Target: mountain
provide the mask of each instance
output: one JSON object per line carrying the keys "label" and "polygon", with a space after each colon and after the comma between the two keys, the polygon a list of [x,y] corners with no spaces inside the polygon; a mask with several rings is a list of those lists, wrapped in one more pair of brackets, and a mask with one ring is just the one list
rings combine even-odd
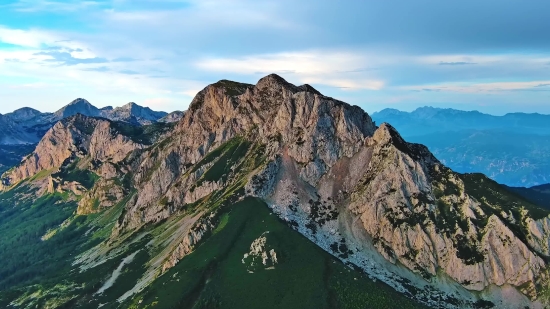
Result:
{"label": "mountain", "polygon": [[54,113],[43,113],[31,108],[22,108],[10,113],[0,116],[0,145],[36,144],[49,129],[57,122],[63,119],[79,114],[91,117],[101,117],[117,121],[121,121],[133,124],[151,124],[158,121],[169,114],[162,112],[153,111],[149,108],[140,106],[134,103],[129,103],[121,107],[113,108],[109,106],[101,109],[100,110],[84,99],[78,98]]}
{"label": "mountain", "polygon": [[550,115],[518,113],[510,113],[503,116],[497,116],[486,114],[476,111],[464,111],[453,109],[445,109],[430,107],[422,107],[410,112],[405,112],[394,109],[385,109],[379,112],[373,113],[372,117],[377,121],[389,122],[399,128],[407,138],[415,136],[441,132],[458,131],[466,129],[471,130],[495,130],[507,132],[512,132],[528,134],[542,134],[546,135],[550,134]]}
{"label": "mountain", "polygon": [[43,114],[39,111],[31,108],[26,107],[15,110],[14,112],[6,114],[5,116],[16,122],[21,122],[28,121],[41,115]]}
{"label": "mountain", "polygon": [[158,121],[169,114],[165,112],[157,112],[153,111],[149,108],[140,106],[135,103],[131,102],[123,106],[112,109],[102,110],[100,111],[100,115],[105,118],[118,121],[122,121],[130,123],[143,125],[146,124],[151,124]]}
{"label": "mountain", "polygon": [[324,96],[309,85],[295,86],[273,73],[252,85],[223,80],[208,86],[197,94],[181,121],[140,126],[79,115],[63,120],[50,129],[33,152],[15,168],[3,174],[0,201],[0,257],[4,264],[0,274],[0,306],[24,308],[282,308],[542,308],[549,303],[550,211],[521,197],[481,174],[459,174],[444,166],[425,146],[406,142],[394,127],[386,123],[377,126],[361,108]]}
{"label": "mountain", "polygon": [[173,122],[177,122],[181,120],[185,114],[185,112],[181,111],[175,111],[171,113],[170,113],[157,121],[161,122],[165,122],[169,123]]}
{"label": "mountain", "polygon": [[78,114],[94,117],[100,117],[139,125],[152,124],[159,121],[168,114],[164,112],[157,112],[145,107],[142,107],[134,103],[130,103],[115,109],[109,106],[101,109],[96,108],[84,99],[79,98],[73,101],[66,106],[54,113],[41,113],[40,111],[26,107],[4,115],[0,115],[0,173],[4,172],[19,162],[21,158],[29,154],[46,133],[56,122]]}
{"label": "mountain", "polygon": [[54,121],[58,121],[64,118],[69,117],[73,115],[80,114],[93,117],[101,116],[101,111],[86,100],[81,98],[78,98],[73,101],[64,107],[54,113],[50,119]]}
{"label": "mountain", "polygon": [[28,130],[22,130],[18,123],[13,120],[10,116],[6,115],[0,115],[0,144],[25,144],[29,140],[36,139],[36,135]]}
{"label": "mountain", "polygon": [[413,142],[424,144],[430,149],[439,160],[458,172],[464,173],[481,172],[498,182],[511,186],[529,187],[550,182],[550,158],[549,154],[550,128],[550,115],[513,113],[502,116],[494,116],[480,113],[475,111],[467,112],[450,109],[440,109],[428,107],[423,107],[410,113],[389,109],[373,114],[373,119],[377,122],[389,122],[402,132],[404,137]]}

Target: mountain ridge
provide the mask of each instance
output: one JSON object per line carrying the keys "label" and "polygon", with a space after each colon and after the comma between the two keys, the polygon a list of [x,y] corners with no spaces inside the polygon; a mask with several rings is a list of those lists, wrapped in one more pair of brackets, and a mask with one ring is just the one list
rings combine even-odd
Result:
{"label": "mountain ridge", "polygon": [[10,145],[33,144],[39,142],[43,135],[51,127],[57,122],[65,118],[78,114],[94,117],[101,117],[113,120],[126,122],[137,125],[151,124],[168,115],[166,112],[156,112],[147,107],[140,106],[132,102],[118,108],[106,107],[99,109],[83,98],[77,98],[65,106],[53,113],[43,113],[35,109],[25,107],[4,115],[0,116],[0,128],[4,132],[0,137],[0,145]]}

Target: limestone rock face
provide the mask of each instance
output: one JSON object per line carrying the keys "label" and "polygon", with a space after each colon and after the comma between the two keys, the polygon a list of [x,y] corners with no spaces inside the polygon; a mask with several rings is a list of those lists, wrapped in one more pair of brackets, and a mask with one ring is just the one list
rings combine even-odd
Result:
{"label": "limestone rock face", "polygon": [[66,192],[71,192],[75,195],[79,196],[83,194],[87,191],[86,188],[79,183],[74,181],[68,182],[64,182],[63,180],[49,176],[48,179],[48,186],[46,192],[51,194],[57,192],[61,193]]}
{"label": "limestone rock face", "polygon": [[183,258],[192,252],[196,245],[209,233],[215,228],[215,213],[210,213],[212,214],[204,216],[195,222],[185,233],[183,238],[177,246],[173,251],[165,263],[163,264],[162,271],[163,272],[173,267]]}
{"label": "limestone rock face", "polygon": [[289,145],[284,151],[298,162],[305,164],[303,173],[313,179],[317,178],[340,157],[349,156],[358,151],[364,138],[373,134],[375,127],[370,117],[359,108],[324,96],[310,86],[295,86],[274,74],[261,79],[255,86],[227,81],[221,81],[207,87],[197,94],[185,115],[177,125],[167,145],[155,148],[143,154],[134,179],[139,187],[138,196],[129,209],[119,228],[129,229],[170,216],[178,207],[168,210],[157,206],[160,199],[165,195],[169,196],[174,202],[176,206],[193,201],[215,190],[216,184],[211,184],[209,188],[199,188],[199,192],[192,196],[187,192],[191,181],[200,177],[195,171],[193,176],[188,175],[186,168],[199,162],[207,153],[236,136],[244,136],[248,139],[267,145],[266,154],[272,156],[283,150],[283,145]]}
{"label": "limestone rock face", "polygon": [[269,231],[266,231],[258,238],[253,241],[250,247],[250,251],[243,256],[242,263],[247,266],[248,272],[252,273],[255,271],[262,269],[275,269],[275,267],[278,263],[277,254],[275,250],[270,245],[268,241]]}
{"label": "limestone rock face", "polygon": [[[544,260],[539,257],[537,252],[531,252],[528,248],[497,215],[484,214],[479,202],[465,191],[463,180],[449,172],[420,146],[404,144],[388,125],[381,125],[369,143],[375,149],[365,177],[368,182],[365,186],[358,186],[352,194],[348,209],[360,219],[366,233],[374,239],[376,248],[393,263],[397,261],[427,277],[436,275],[439,268],[443,269],[447,275],[471,290],[482,290],[492,284],[500,286],[507,284],[516,286],[535,281],[535,277],[545,266]],[[456,191],[440,195],[439,190]],[[478,222],[481,218],[488,221],[484,226]]]}

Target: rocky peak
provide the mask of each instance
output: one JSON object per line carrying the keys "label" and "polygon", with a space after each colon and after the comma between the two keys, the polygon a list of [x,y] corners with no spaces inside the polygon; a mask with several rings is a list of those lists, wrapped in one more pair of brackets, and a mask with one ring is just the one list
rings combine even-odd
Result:
{"label": "rocky peak", "polygon": [[27,121],[39,116],[43,114],[39,111],[35,109],[27,107],[23,107],[5,115],[5,116],[9,117],[15,121],[20,122]]}
{"label": "rocky peak", "polygon": [[127,110],[131,112],[142,111],[140,110],[144,109],[144,108],[140,106],[133,102],[130,102],[120,107],[121,110]]}
{"label": "rocky peak", "polygon": [[154,111],[147,107],[143,107],[133,102],[131,102],[119,107],[102,110],[101,113],[102,116],[109,119],[118,121],[122,121],[134,124],[144,125],[149,124],[156,122],[163,117],[168,114],[164,112],[158,112]]}
{"label": "rocky peak", "polygon": [[280,76],[276,74],[270,74],[260,79],[256,85],[256,88],[260,89],[267,88],[274,89],[278,89],[282,88],[291,89],[295,90],[297,88],[296,86],[291,84],[285,80],[285,79]]}
{"label": "rocky peak", "polygon": [[174,123],[179,121],[184,117],[185,113],[184,111],[175,111],[173,112],[172,112],[160,119],[159,118],[159,122],[172,123]]}
{"label": "rocky peak", "polygon": [[100,116],[100,110],[91,104],[86,100],[82,98],[77,98],[70,103],[66,106],[54,113],[56,119],[58,120],[72,116],[79,113],[84,115],[93,117]]}

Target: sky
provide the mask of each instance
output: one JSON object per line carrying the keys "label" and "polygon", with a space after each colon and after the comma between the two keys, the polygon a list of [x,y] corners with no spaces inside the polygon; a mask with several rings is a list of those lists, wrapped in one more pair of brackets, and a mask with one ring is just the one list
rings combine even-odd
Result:
{"label": "sky", "polygon": [[453,1],[399,0],[376,1],[341,0],[292,1],[232,0],[0,0],[0,114],[28,105],[44,112],[56,110],[78,97],[85,98],[97,107],[122,105],[131,102],[164,111],[185,110],[196,93],[208,85],[222,79],[254,83],[267,74],[276,73],[295,84],[309,83],[326,95],[360,106],[370,113],[386,108],[394,108],[409,111],[422,106],[475,110],[498,115],[510,112],[550,113],[550,1],[472,0]]}

